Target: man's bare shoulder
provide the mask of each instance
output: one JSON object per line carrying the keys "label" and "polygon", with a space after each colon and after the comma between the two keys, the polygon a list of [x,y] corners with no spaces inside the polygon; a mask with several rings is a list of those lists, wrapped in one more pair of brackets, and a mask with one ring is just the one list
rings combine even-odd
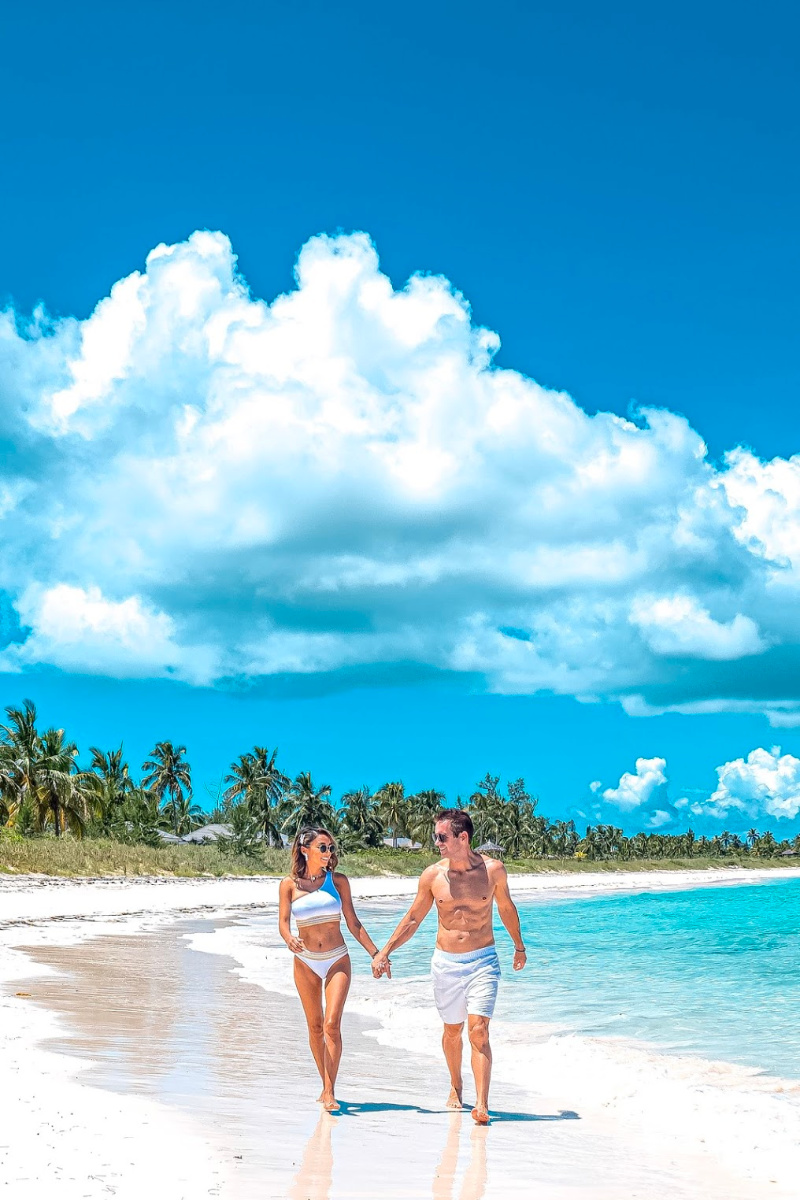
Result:
{"label": "man's bare shoulder", "polygon": [[507,878],[507,871],[503,863],[499,860],[492,858],[485,854],[481,854],[489,876],[494,882],[498,882]]}
{"label": "man's bare shoulder", "polygon": [[430,865],[423,870],[419,880],[421,888],[428,888],[432,887],[438,877],[442,876],[446,860],[441,860]]}

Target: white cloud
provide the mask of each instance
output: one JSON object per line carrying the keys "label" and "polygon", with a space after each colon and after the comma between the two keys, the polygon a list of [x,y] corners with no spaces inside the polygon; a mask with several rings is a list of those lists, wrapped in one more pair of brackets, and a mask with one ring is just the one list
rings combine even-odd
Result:
{"label": "white cloud", "polygon": [[666,763],[665,758],[655,757],[650,759],[638,758],[635,764],[635,773],[626,772],[621,777],[617,788],[607,788],[603,793],[603,799],[627,814],[636,810],[653,808],[657,801],[665,797],[667,784]]}
{"label": "white cloud", "polygon": [[789,754],[781,755],[781,747],[776,746],[768,750],[763,748],[753,749],[747,757],[730,761],[717,768],[718,787],[706,801],[688,805],[694,816],[705,816],[718,819],[745,818],[750,821],[768,818],[795,818],[800,811],[800,759]]}
{"label": "white cloud", "polygon": [[190,657],[203,656],[203,651],[195,647],[191,656],[174,642],[174,626],[170,617],[155,611],[136,596],[117,602],[107,600],[95,586],[87,590],[62,584],[48,589],[33,586],[18,600],[17,605],[21,620],[34,631],[22,644],[12,644],[0,653],[0,669],[16,671],[28,665],[46,662],[68,671],[109,672],[124,677],[178,674],[191,679],[194,673]]}
{"label": "white cloud", "polygon": [[766,648],[755,623],[750,617],[737,613],[729,622],[718,622],[690,595],[664,596],[638,596],[632,604],[630,620],[640,631],[645,641],[655,654],[660,655],[719,660],[732,660],[759,653]]}
{"label": "white cloud", "polygon": [[724,709],[766,712],[777,725],[800,720],[800,458],[765,463],[738,449],[718,468],[708,462],[703,441],[680,415],[646,409],[636,421],[582,411],[569,397],[492,364],[497,335],[473,325],[467,301],[443,278],[416,276],[397,291],[379,269],[376,252],[366,235],[313,238],[299,254],[296,289],[268,304],[250,295],[225,236],[206,232],[151,252],[144,269],[120,281],[86,321],[0,316],[0,435],[12,448],[0,486],[0,582],[26,628],[0,664],[17,670],[45,662],[67,670],[171,675],[201,684],[273,674],[391,673],[393,668],[477,673],[490,689],[619,699],[630,712]]}

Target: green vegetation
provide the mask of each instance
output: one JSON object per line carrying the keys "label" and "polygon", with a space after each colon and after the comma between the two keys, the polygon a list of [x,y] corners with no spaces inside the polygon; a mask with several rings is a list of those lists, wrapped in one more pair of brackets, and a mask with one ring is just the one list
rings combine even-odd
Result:
{"label": "green vegetation", "polygon": [[[388,782],[374,794],[366,787],[347,792],[335,804],[329,784],[318,785],[306,771],[292,779],[277,766],[277,752],[258,745],[230,764],[219,806],[205,814],[193,798],[191,768],[185,747],[160,740],[142,767],[143,777],[136,782],[121,748],[107,752],[91,746],[89,768],[78,766],[78,750],[61,729],[38,730],[35,704],[28,700],[19,708],[6,708],[7,722],[0,726],[0,872],[83,876],[112,875],[199,876],[285,874],[290,860],[283,843],[305,824],[324,825],[336,836],[343,864],[352,875],[416,874],[436,857],[430,843],[437,812],[448,804],[443,793],[430,788],[409,796],[400,780]],[[573,821],[551,821],[537,811],[538,801],[527,792],[523,778],[511,781],[503,794],[499,777],[487,774],[466,802],[456,797],[451,806],[469,808],[476,829],[475,845],[492,844],[513,873],[529,872],[702,867],[713,865],[783,865],[788,852],[800,851],[800,837],[789,844],[752,828],[745,838],[723,831],[712,837],[696,837],[691,829],[681,834],[637,833],[629,837],[612,825],[588,826],[581,835]],[[164,844],[206,822],[226,825],[230,835],[208,845]]]}

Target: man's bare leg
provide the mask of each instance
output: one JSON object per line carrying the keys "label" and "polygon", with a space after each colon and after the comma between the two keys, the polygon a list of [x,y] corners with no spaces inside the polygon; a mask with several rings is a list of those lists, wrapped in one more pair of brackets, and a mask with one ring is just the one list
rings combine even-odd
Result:
{"label": "man's bare leg", "polygon": [[452,1109],[461,1109],[463,1105],[462,1051],[463,1023],[457,1024],[445,1024],[442,1041],[442,1045],[451,1080],[451,1088],[445,1107]]}
{"label": "man's bare leg", "polygon": [[492,1054],[489,1039],[489,1018],[470,1014],[468,1018],[468,1034],[472,1049],[471,1060],[476,1089],[476,1104],[472,1112],[473,1119],[479,1124],[489,1124],[488,1101],[489,1087],[491,1078]]}
{"label": "man's bare leg", "polygon": [[432,1183],[431,1200],[453,1200],[455,1175],[457,1170],[460,1144],[460,1134],[463,1117],[460,1111],[453,1111],[449,1117],[449,1129],[446,1144]]}

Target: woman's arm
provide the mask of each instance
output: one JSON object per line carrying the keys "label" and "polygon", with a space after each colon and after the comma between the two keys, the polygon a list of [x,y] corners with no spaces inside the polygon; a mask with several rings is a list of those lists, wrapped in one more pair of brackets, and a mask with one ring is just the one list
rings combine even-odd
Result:
{"label": "woman's arm", "polygon": [[287,877],[281,883],[279,891],[279,918],[278,925],[280,935],[293,953],[300,954],[306,949],[302,940],[293,934],[291,928],[291,905],[294,886],[292,879]]}
{"label": "woman's arm", "polygon": [[341,898],[343,914],[348,928],[353,937],[357,940],[373,959],[377,954],[378,949],[357,916],[353,904],[349,881],[345,875],[336,872],[334,876],[334,882]]}
{"label": "woman's arm", "polygon": [[393,950],[404,944],[414,935],[433,904],[432,882],[435,875],[436,864],[423,870],[419,881],[417,893],[411,907],[402,919],[376,959],[373,960],[373,973],[377,979],[384,972],[391,979],[391,967],[389,956]]}

